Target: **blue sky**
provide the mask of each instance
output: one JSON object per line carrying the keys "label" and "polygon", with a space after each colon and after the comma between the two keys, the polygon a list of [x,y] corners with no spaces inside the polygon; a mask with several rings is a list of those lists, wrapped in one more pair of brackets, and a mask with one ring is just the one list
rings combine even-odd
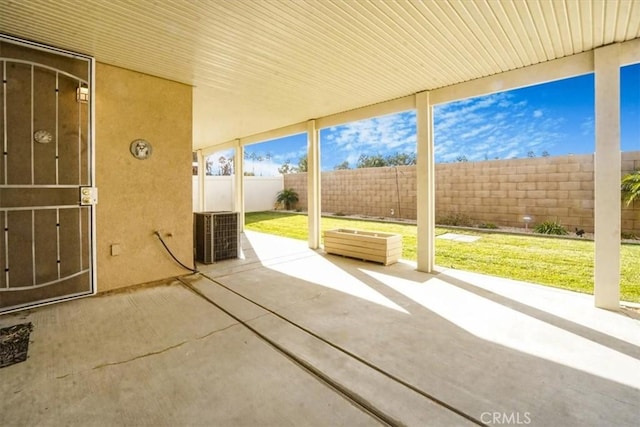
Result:
{"label": "blue sky", "polygon": [[[560,81],[438,105],[434,110],[435,148],[436,162],[453,162],[463,156],[469,161],[528,157],[528,152],[540,157],[546,151],[550,156],[593,153],[595,149],[594,130],[594,77],[590,74]],[[353,169],[360,154],[372,155],[377,154],[414,153],[416,149],[415,111],[401,113],[360,121],[321,130],[321,165],[323,170],[331,170],[346,160]],[[640,63],[621,69],[621,151],[640,150]],[[306,154],[306,133],[248,146],[244,150],[262,157],[262,161],[247,160],[245,170],[260,175],[276,175],[278,167],[288,161],[294,165]]]}

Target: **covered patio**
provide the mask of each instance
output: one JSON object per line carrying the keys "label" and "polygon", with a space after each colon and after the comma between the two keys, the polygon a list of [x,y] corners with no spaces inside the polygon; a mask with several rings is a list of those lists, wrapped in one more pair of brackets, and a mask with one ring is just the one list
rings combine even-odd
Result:
{"label": "covered patio", "polygon": [[[33,322],[28,361],[0,369],[0,425],[278,425],[494,425],[498,424],[635,426],[640,408],[640,326],[636,312],[620,308],[620,67],[640,62],[640,3],[626,0],[595,1],[348,1],[168,1],[22,1],[0,0],[0,61],[2,65],[3,143],[0,256],[5,268],[0,281],[0,327]],[[530,284],[440,268],[435,265],[433,109],[437,104],[594,73],[595,120],[595,296],[588,296]],[[417,112],[417,262],[383,267],[321,253],[320,129],[408,110]],[[157,242],[160,235],[182,261],[192,260],[194,242],[191,189],[193,151],[198,153],[201,184],[204,156],[231,147],[241,159],[246,146],[296,133],[308,135],[308,240],[303,242],[243,231],[243,258],[200,267],[199,274],[186,275]],[[244,217],[243,165],[239,161],[235,170],[234,210]],[[52,189],[65,195],[64,201],[51,200]],[[81,63],[82,73],[67,71]],[[71,170],[74,180],[60,179]],[[76,287],[59,287],[64,279]]]}
{"label": "covered patio", "polygon": [[[192,152],[197,151],[200,160],[200,210],[204,210],[204,156],[231,147],[239,160],[248,145],[301,133],[307,134],[309,246],[317,250],[321,242],[320,129],[409,110],[416,111],[418,270],[431,273],[435,269],[433,107],[448,102],[594,73],[595,129],[593,224],[596,239],[594,305],[611,310],[619,309],[620,257],[620,67],[640,62],[640,6],[635,1],[484,1],[235,1],[215,0],[203,2],[141,1],[112,4],[99,0],[59,2],[16,2],[1,0],[0,29],[10,45],[69,58],[84,57],[90,68],[85,82],[88,130],[86,139],[88,185],[99,188],[100,200],[92,227],[90,284],[84,293],[102,292],[169,277],[181,271],[170,263],[152,267],[148,261],[161,252],[153,236],[156,230],[172,236],[174,247],[183,259],[190,258],[192,249],[190,185]],[[129,144],[139,139],[152,145],[154,155],[143,163],[130,157]],[[243,164],[236,162],[234,210],[244,214]],[[21,105],[34,83],[15,84],[5,75],[7,87],[19,94],[16,102]],[[27,141],[35,130],[23,125],[21,138]],[[31,54],[34,67],[46,56]],[[133,205],[139,223],[127,215]],[[9,65],[15,56],[5,47]]]}
{"label": "covered patio", "polygon": [[589,296],[546,287],[451,270],[423,273],[406,261],[387,267],[322,253],[308,248],[304,242],[248,231],[243,236],[243,258],[199,267],[201,273],[108,293],[97,297],[1,316],[0,325],[30,321],[35,325],[28,361],[1,371],[3,396],[0,408],[3,425],[376,425],[502,425],[636,426],[640,399],[640,323],[628,315],[595,309]]}

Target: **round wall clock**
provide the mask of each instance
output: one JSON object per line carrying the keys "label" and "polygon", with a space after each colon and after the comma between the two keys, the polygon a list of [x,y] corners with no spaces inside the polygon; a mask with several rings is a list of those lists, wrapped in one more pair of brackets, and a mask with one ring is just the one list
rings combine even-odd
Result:
{"label": "round wall clock", "polygon": [[35,142],[39,143],[44,144],[50,143],[53,139],[53,136],[49,131],[45,130],[37,130],[34,134],[34,138]]}
{"label": "round wall clock", "polygon": [[130,145],[130,151],[132,155],[136,158],[140,160],[144,160],[150,157],[152,153],[152,148],[151,144],[147,141],[143,139],[138,139],[133,141]]}

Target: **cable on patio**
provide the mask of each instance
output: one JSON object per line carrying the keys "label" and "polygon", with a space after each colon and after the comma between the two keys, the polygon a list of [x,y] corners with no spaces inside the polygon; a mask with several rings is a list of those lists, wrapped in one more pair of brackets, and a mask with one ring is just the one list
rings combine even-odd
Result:
{"label": "cable on patio", "polygon": [[[416,386],[384,370],[365,359],[346,349],[334,343],[312,331],[285,317],[273,310],[251,299],[205,274],[199,273],[204,277],[221,287],[227,290],[266,311],[337,350],[361,363],[392,380],[406,387],[442,407],[468,420],[477,425],[488,427],[487,424],[438,398],[420,389]],[[188,284],[189,288],[227,313],[229,313],[200,292],[191,285]],[[245,326],[253,331],[253,328],[238,319]],[[230,314],[235,320],[236,317]],[[260,333],[256,332],[258,335],[262,336]],[[270,342],[268,338],[265,339]]]}

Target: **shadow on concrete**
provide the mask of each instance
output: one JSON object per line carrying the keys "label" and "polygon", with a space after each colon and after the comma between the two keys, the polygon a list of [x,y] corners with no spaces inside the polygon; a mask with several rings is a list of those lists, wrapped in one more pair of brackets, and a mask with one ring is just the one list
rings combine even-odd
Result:
{"label": "shadow on concrete", "polygon": [[[430,275],[403,267],[389,268],[333,256],[324,256],[312,251],[304,256],[258,262],[261,267],[216,277],[221,283],[401,379],[478,419],[490,412],[531,418],[531,425],[635,425],[640,399],[640,366],[638,346],[444,274]],[[484,338],[462,327],[456,321],[428,308],[389,284],[394,278],[403,281],[402,286],[426,288],[425,298],[450,307],[460,303],[447,292],[463,293],[478,303],[478,307],[466,306],[467,315],[487,333]],[[534,330],[516,328],[508,332],[510,341],[521,341],[528,351],[501,344],[499,335],[490,340],[492,328],[499,329],[510,323],[532,325],[531,319],[539,321]],[[486,300],[508,309],[488,316],[480,300]],[[358,295],[357,287],[366,287],[373,293]],[[563,354],[563,364],[552,359],[555,352]],[[391,304],[381,303],[374,294],[387,298]],[[537,349],[552,357],[536,356]],[[585,339],[576,348],[572,347],[580,337]],[[595,360],[597,365],[590,371],[589,364]]]}

